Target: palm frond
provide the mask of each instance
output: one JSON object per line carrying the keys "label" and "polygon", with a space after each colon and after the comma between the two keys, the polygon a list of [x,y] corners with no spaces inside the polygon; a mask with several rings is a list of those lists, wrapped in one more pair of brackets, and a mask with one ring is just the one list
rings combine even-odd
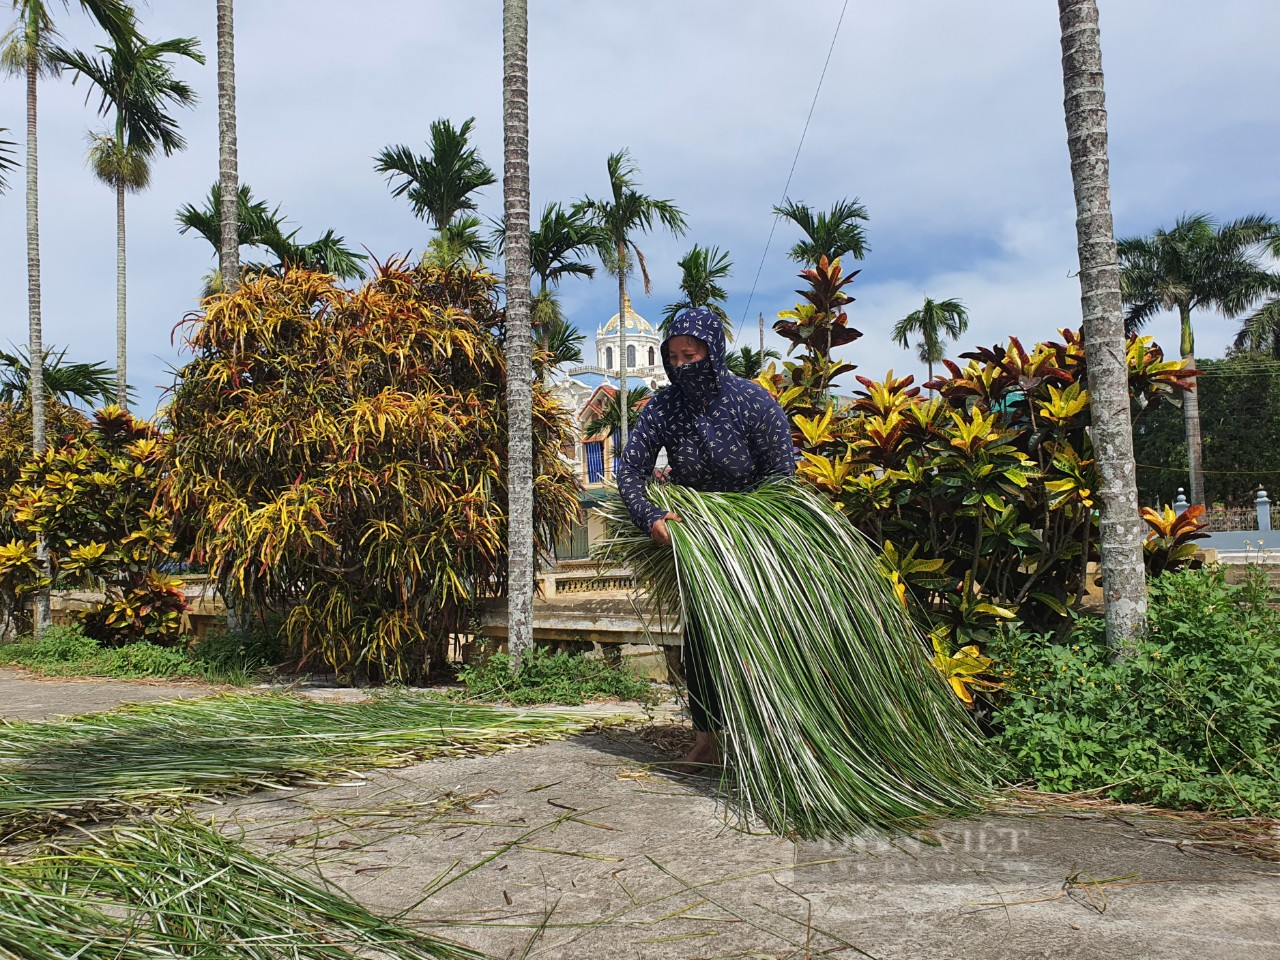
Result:
{"label": "palm frond", "polygon": [[[16,151],[16,144],[12,141],[5,139],[0,139],[0,195],[4,194],[8,187],[7,174],[18,168],[18,162],[12,158]],[[9,133],[8,128],[0,128],[0,133]]]}
{"label": "palm frond", "polygon": [[[99,362],[91,363],[65,361],[66,348],[45,347],[42,366],[45,394],[70,406],[76,401],[88,406],[112,404],[116,399],[116,370]],[[25,348],[18,348],[14,353],[0,352],[0,402],[15,403],[27,397],[30,389],[30,358]]]}
{"label": "palm frond", "polygon": [[476,210],[473,193],[497,182],[496,176],[480,157],[477,149],[467,144],[475,121],[473,116],[456,128],[448,118],[437,119],[430,124],[430,157],[418,156],[404,144],[385,148],[374,158],[376,172],[387,175],[394,197],[406,196],[418,218],[424,218],[436,229],[443,232],[459,214]]}

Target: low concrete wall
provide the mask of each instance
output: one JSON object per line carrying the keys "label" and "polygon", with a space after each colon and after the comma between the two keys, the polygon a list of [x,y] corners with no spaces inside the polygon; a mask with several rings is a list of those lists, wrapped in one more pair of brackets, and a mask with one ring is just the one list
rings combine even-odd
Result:
{"label": "low concrete wall", "polygon": [[[227,610],[215,586],[204,575],[180,577],[183,593],[188,605],[188,611],[183,616],[181,632],[193,638],[201,637],[211,629],[226,629]],[[76,614],[95,609],[103,602],[104,596],[103,592],[85,591],[52,591],[50,598],[51,619],[54,624],[65,624],[73,622]]]}

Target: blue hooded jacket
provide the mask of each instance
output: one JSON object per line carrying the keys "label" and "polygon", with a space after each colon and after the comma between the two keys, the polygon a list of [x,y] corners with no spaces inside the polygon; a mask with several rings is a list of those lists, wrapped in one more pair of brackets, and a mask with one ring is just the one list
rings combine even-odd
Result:
{"label": "blue hooded jacket", "polygon": [[[672,482],[703,491],[734,492],[746,490],[771,477],[795,475],[795,463],[789,423],[777,401],[761,386],[730,373],[726,364],[725,337],[722,322],[709,308],[683,310],[670,324],[660,352],[671,385],[660,391],[642,410],[633,427],[617,469],[618,490],[636,527],[647,532],[667,512],[645,498],[645,486],[652,479],[658,451],[666,448]],[[669,357],[669,339],[680,335],[697,337],[708,345],[708,361],[678,374]]]}

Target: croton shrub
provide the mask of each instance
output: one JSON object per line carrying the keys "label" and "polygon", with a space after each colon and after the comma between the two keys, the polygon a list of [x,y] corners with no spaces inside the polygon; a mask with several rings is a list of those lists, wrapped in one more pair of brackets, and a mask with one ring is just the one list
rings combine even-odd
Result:
{"label": "croton shrub", "polygon": [[[58,413],[58,431],[49,431],[49,447],[41,457],[26,457],[6,495],[3,513],[10,538],[0,546],[0,593],[17,604],[39,588],[100,590],[106,596],[101,605],[80,615],[87,634],[110,646],[143,639],[165,646],[179,639],[186,605],[180,582],[170,573],[178,559],[169,513],[156,494],[166,465],[165,439],[154,426],[113,405],[96,412],[83,425],[68,414]],[[47,570],[37,562],[37,544],[42,536],[48,552]]]}
{"label": "croton shrub", "polygon": [[[183,369],[168,414],[173,434],[173,463],[164,487],[183,534],[192,537],[194,561],[205,564],[228,600],[245,614],[276,613],[300,666],[327,666],[348,680],[415,682],[443,662],[450,633],[465,629],[478,599],[506,589],[506,466],[505,369],[495,277],[481,269],[413,267],[392,263],[357,290],[344,289],[324,274],[300,270],[249,280],[233,294],[209,298],[202,313],[191,316],[186,342],[194,357]],[[568,420],[541,385],[534,386],[535,534],[540,551],[548,548],[578,512],[575,480],[557,452],[568,439]]]}
{"label": "croton shrub", "polygon": [[[787,410],[802,459],[797,475],[829,495],[856,526],[882,548],[883,572],[932,637],[937,663],[966,701],[990,664],[979,650],[1003,623],[1018,620],[1032,630],[1052,632],[1064,628],[1086,590],[1086,563],[1097,555],[1098,480],[1089,433],[1088,373],[1080,333],[1062,329],[1060,339],[1026,348],[1018,339],[960,354],[963,364],[944,360],[946,373],[923,385],[890,374],[878,381],[860,376],[851,400],[836,398],[833,381],[854,366],[831,355],[831,350],[862,335],[848,325],[849,276],[825,260],[801,275],[809,284],[802,303],[781,315],[775,329],[791,342],[793,358],[759,378]],[[1195,376],[1178,361],[1167,361],[1152,338],[1133,336],[1126,348],[1134,416],[1180,397]],[[1148,551],[1161,562],[1177,550]]]}

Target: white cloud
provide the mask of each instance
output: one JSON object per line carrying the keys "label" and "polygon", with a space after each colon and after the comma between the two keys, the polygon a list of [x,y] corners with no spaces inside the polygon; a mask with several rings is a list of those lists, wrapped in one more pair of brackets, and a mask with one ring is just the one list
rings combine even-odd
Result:
{"label": "white cloud", "polygon": [[[871,252],[854,287],[853,323],[867,335],[849,348],[864,375],[917,367],[912,355],[888,343],[888,328],[928,295],[964,299],[973,317],[964,348],[1018,334],[1035,339],[1078,316],[1073,206],[1062,116],[1057,20],[1052,6],[1011,0],[978,4],[915,0],[904,4],[850,4],[789,193],[818,206],[857,195],[869,206]],[[658,0],[643,4],[573,0],[531,8],[531,144],[534,203],[603,192],[605,155],[624,146],[633,150],[646,192],[676,200],[690,217],[688,238],[643,237],[655,284],[653,298],[635,297],[640,312],[653,318],[674,296],[676,261],[694,241],[728,248],[736,261],[730,310],[754,334],[757,312],[771,316],[795,301],[796,267],[784,258],[795,234],[778,225],[754,297],[748,299],[841,3],[828,0],[800,7],[769,2]],[[329,227],[381,257],[425,245],[426,231],[373,171],[371,157],[386,144],[403,142],[422,150],[431,119],[477,117],[477,144],[493,168],[501,168],[501,29],[498,5],[386,0],[355,6],[335,0],[280,0],[236,8],[240,169],[255,193],[281,206],[305,238]],[[1243,0],[1101,0],[1117,231],[1143,233],[1191,209],[1232,217],[1255,210],[1280,214],[1280,189],[1272,170],[1280,124],[1280,62],[1270,54],[1280,9]],[[181,68],[203,97],[199,109],[182,117],[190,150],[156,163],[152,190],[129,200],[131,372],[148,412],[177,354],[168,341],[171,329],[191,307],[213,252],[202,240],[176,235],[173,217],[180,204],[201,198],[217,175],[213,12],[211,4],[157,3],[140,11],[149,36],[197,35],[212,62],[201,70]],[[114,356],[114,213],[111,192],[91,180],[83,165],[85,129],[102,125],[84,105],[83,85],[41,83],[41,172],[46,341],[69,346],[76,360]],[[0,342],[26,339],[25,223],[20,175],[0,204]],[[617,309],[610,281],[566,283],[562,293],[572,316],[589,332]],[[23,139],[23,84],[0,82],[0,123]],[[1202,354],[1221,353],[1236,325],[1205,317],[1197,333]],[[71,45],[97,43],[77,13],[59,14]],[[1170,347],[1177,335],[1167,317],[1151,328]],[[500,213],[500,189],[489,189],[483,212]]]}

